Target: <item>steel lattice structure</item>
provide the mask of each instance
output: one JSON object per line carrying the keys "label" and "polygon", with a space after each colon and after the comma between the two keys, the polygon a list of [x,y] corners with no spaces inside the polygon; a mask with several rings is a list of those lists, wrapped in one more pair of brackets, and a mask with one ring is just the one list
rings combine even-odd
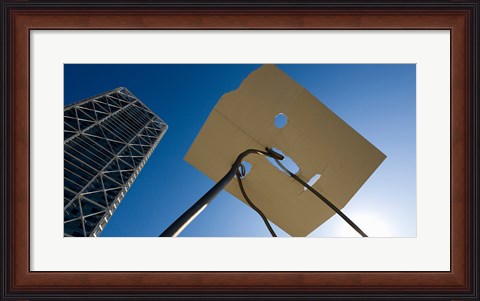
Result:
{"label": "steel lattice structure", "polygon": [[79,236],[86,237],[99,235],[119,205],[132,184],[168,128],[167,124],[151,111],[136,97],[124,87],[121,87],[64,107],[64,236]]}

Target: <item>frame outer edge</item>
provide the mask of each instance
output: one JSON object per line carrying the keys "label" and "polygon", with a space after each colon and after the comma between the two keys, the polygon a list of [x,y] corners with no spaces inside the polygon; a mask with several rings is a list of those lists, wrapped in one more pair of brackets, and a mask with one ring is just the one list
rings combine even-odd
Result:
{"label": "frame outer edge", "polygon": [[[2,69],[0,75],[0,89],[1,93],[0,110],[0,157],[1,162],[0,181],[0,209],[1,215],[0,232],[2,236],[1,242],[0,253],[1,263],[3,267],[6,267],[8,262],[6,258],[7,254],[7,190],[8,186],[7,182],[8,166],[7,162],[8,128],[7,114],[8,110],[7,105],[7,68],[7,50],[6,52],[7,43],[6,39],[7,33],[7,21],[5,17],[5,5],[0,3],[1,28],[0,31],[0,57]],[[7,275],[8,271],[6,268],[2,268],[0,276],[0,289],[2,298],[5,297],[7,284]]]}
{"label": "frame outer edge", "polygon": [[[9,56],[14,56],[13,45],[13,34],[8,26],[15,21],[6,5],[2,0],[0,8],[0,13],[2,21],[2,28],[0,32],[2,69],[0,80],[1,98],[1,127],[0,132],[2,145],[0,151],[2,163],[1,170],[1,189],[0,193],[2,214],[1,233],[3,235],[1,249],[2,264],[1,279],[2,301],[4,297],[17,298],[29,295],[33,292],[23,295],[22,293],[11,295],[9,290],[14,284],[14,280],[8,277],[15,274],[13,262],[8,259],[13,259],[12,236],[14,230],[8,227],[9,221],[13,221],[13,217],[11,204],[13,195],[12,189],[13,185],[12,181],[13,177],[7,177],[14,174],[14,163],[7,160],[15,156],[13,133],[13,106],[7,99],[12,99],[14,82],[12,78],[8,78],[9,66]],[[470,163],[470,176],[471,182],[467,183],[467,196],[473,200],[471,204],[467,204],[467,209],[472,209],[470,214],[466,217],[474,226],[465,233],[471,240],[466,242],[471,252],[467,252],[471,260],[470,267],[465,271],[472,276],[465,275],[471,282],[471,293],[456,297],[450,300],[463,300],[462,297],[471,300],[478,300],[479,296],[479,263],[476,255],[478,251],[478,220],[480,213],[480,207],[476,201],[479,197],[479,183],[478,173],[480,166],[478,158],[480,132],[478,119],[480,115],[478,74],[479,67],[479,47],[478,43],[480,32],[478,28],[479,24],[480,6],[478,1],[471,8],[472,12],[470,19],[466,24],[467,31],[471,31],[466,38],[471,43],[465,43],[468,58],[465,63],[471,65],[466,71],[470,76],[471,80],[466,83],[467,89],[467,99],[471,100],[470,106],[471,112],[465,122],[474,127],[471,132],[467,127],[467,143],[469,138],[472,149],[467,147],[467,164]],[[27,9],[30,4],[21,5]],[[14,68],[12,68],[10,75],[14,73]],[[468,257],[464,263],[469,263]],[[90,299],[86,294],[84,299]],[[136,299],[133,294],[132,300]],[[444,298],[451,299],[445,295]]]}
{"label": "frame outer edge", "polygon": [[472,31],[470,34],[472,54],[470,54],[471,60],[471,76],[470,87],[472,103],[472,144],[473,150],[471,155],[472,161],[472,187],[471,191],[472,205],[472,230],[471,237],[472,243],[471,247],[472,267],[471,275],[473,284],[472,289],[473,295],[476,300],[480,300],[480,261],[477,255],[480,251],[479,246],[480,232],[480,206],[478,202],[480,199],[480,179],[479,175],[480,169],[480,162],[479,158],[480,154],[480,91],[479,76],[480,66],[480,1],[477,1],[473,9],[471,25]]}

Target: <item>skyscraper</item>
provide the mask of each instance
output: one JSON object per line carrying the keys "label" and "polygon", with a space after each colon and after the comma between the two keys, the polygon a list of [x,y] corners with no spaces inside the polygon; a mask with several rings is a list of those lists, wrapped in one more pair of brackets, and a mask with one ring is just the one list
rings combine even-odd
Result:
{"label": "skyscraper", "polygon": [[87,237],[99,235],[119,205],[132,184],[168,128],[167,124],[142,103],[139,99],[124,87],[121,87],[80,101],[64,107],[64,236],[74,236]]}

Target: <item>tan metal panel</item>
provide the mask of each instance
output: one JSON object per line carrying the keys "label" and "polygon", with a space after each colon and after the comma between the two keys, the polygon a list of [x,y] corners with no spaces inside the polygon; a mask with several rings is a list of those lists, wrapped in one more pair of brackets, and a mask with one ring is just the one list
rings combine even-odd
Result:
{"label": "tan metal panel", "polygon": [[[230,168],[238,155],[249,148],[264,149],[268,147],[275,147],[294,160],[300,168],[297,175],[306,182],[316,174],[321,174],[320,179],[312,186],[339,208],[343,208],[381,163],[387,157],[305,89],[274,65],[264,65],[250,74],[238,89],[224,95],[216,105],[186,155],[184,159],[216,182],[220,180]],[[252,168],[244,180],[245,189],[254,204],[262,210],[268,219],[292,236],[306,236],[332,216],[334,212],[310,192],[304,190],[303,186],[273,166],[263,156],[251,155],[245,160],[252,164]],[[225,190],[245,202],[236,181],[232,181]],[[274,124],[274,117],[281,113],[288,117],[287,126],[278,129]]]}

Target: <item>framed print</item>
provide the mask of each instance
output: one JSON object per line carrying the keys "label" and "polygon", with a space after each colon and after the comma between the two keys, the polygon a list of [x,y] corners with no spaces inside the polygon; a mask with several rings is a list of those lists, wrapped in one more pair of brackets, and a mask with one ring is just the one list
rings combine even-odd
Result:
{"label": "framed print", "polygon": [[[2,298],[6,300],[87,299],[163,300],[168,299],[339,299],[478,300],[478,191],[478,25],[479,1],[368,3],[293,2],[271,3],[231,2],[200,4],[180,2],[48,2],[22,3],[5,0],[2,4],[2,160]],[[336,215],[321,216],[321,223],[302,219],[314,209],[303,210],[298,219],[285,218],[284,211],[297,212],[285,199],[283,208],[258,203],[281,237],[269,238],[245,227],[239,211],[256,207],[232,200],[231,217],[221,211],[215,218],[204,206],[192,215],[197,218],[180,237],[157,237],[171,223],[219,179],[222,169],[222,151],[249,147],[249,139],[266,142],[259,119],[272,116],[264,128],[277,137],[267,142],[297,161],[305,182],[298,191],[288,190],[289,180],[275,190],[299,196],[295,202],[310,201],[300,194],[317,189],[326,195],[345,199],[339,206],[366,227],[371,237],[356,237],[349,232],[333,232]],[[145,203],[141,209],[129,209],[138,219],[114,233],[115,218],[124,214],[119,203],[132,185],[127,197],[137,192],[137,198],[173,198],[178,207]],[[401,224],[389,232],[386,223],[376,223],[372,212],[363,219],[345,203],[354,204],[369,187],[381,187],[384,193],[368,194],[379,201],[370,204],[387,220]],[[269,188],[268,178],[285,176],[272,168],[262,175],[261,167],[270,163],[251,159],[251,167],[235,176],[249,187],[254,201],[266,194],[248,181],[248,173]],[[321,132],[323,119],[328,120],[327,143],[316,145],[312,128]],[[322,165],[310,160],[313,153],[331,158]],[[246,194],[231,185],[225,190],[240,199]],[[377,103],[364,93],[373,91],[383,92]],[[340,175],[344,184],[329,184],[330,175]],[[204,155],[213,149],[221,151],[203,163]],[[315,105],[304,105],[320,99],[331,111]],[[124,113],[131,127],[114,117]],[[401,206],[395,207],[384,196],[393,196]],[[343,154],[349,142],[356,152]],[[236,221],[244,232],[229,229]],[[96,163],[85,156],[86,151],[100,160]],[[152,152],[164,149],[162,161]],[[327,101],[341,94],[348,100]],[[282,126],[276,120],[281,114],[287,119]],[[258,108],[250,112],[235,103]],[[264,87],[271,85],[272,94],[265,96]],[[200,185],[206,175],[215,181]],[[260,107],[248,101],[262,98]],[[291,145],[308,145],[297,152]],[[391,174],[381,170],[393,165]],[[63,194],[64,210],[58,210]],[[285,126],[285,139],[278,133]],[[85,141],[72,140],[81,134]],[[256,221],[266,230],[255,212]],[[283,104],[280,112],[272,109]],[[140,184],[146,177],[152,182]]]}

